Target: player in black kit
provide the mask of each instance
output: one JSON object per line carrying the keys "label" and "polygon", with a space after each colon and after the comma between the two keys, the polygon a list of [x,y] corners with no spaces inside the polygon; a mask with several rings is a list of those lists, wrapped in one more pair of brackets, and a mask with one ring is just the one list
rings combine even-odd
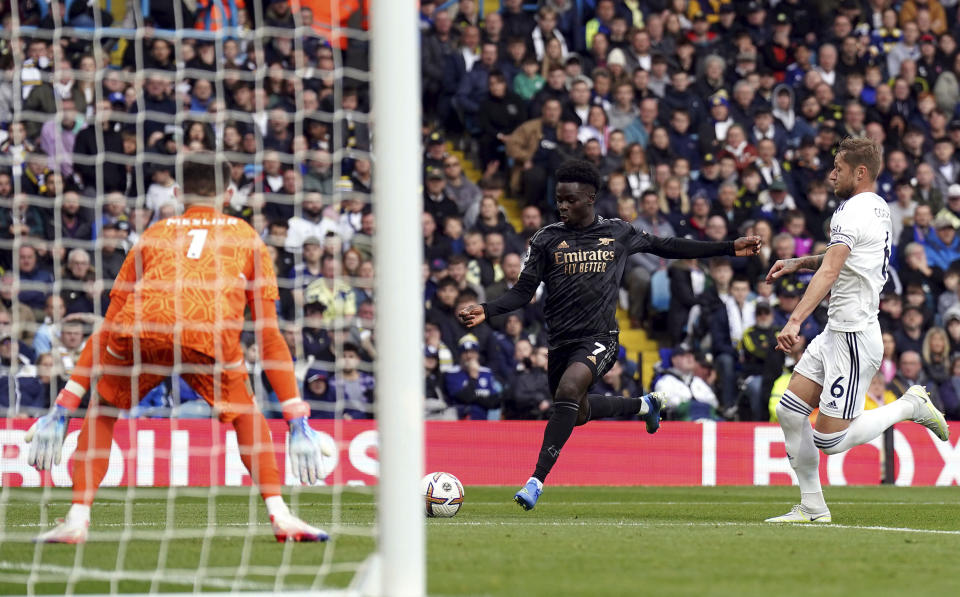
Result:
{"label": "player in black kit", "polygon": [[585,161],[567,161],[556,171],[556,201],[561,221],[542,228],[532,237],[517,284],[497,300],[464,308],[458,315],[465,325],[472,327],[491,317],[516,310],[530,301],[541,281],[546,283],[547,296],[545,310],[549,341],[548,379],[554,400],[554,412],[547,424],[534,475],[513,498],[527,511],[535,506],[545,479],[574,428],[591,420],[637,413],[645,420],[648,433],[658,430],[663,397],[657,394],[634,398],[587,395],[589,387],[609,370],[617,356],[619,330],[615,314],[619,288],[627,257],[635,252],[645,252],[671,259],[698,258],[726,255],[747,256],[758,254],[761,244],[760,237],[746,237],[726,242],[704,242],[678,238],[660,238],[637,231],[631,224],[618,219],[606,219],[594,214],[594,200],[601,185],[599,172]]}

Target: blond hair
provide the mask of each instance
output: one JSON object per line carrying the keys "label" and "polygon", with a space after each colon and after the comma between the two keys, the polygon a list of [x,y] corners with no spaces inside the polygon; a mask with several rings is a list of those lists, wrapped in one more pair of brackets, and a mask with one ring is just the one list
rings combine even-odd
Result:
{"label": "blond hair", "polygon": [[[943,328],[934,326],[928,330],[923,340],[921,350],[924,366],[936,362],[943,363],[946,367],[950,362],[949,356],[950,350],[950,343],[948,335]],[[939,353],[933,353],[931,346],[931,340],[934,335],[939,335],[943,341],[944,347]],[[934,361],[934,357],[938,358]]]}
{"label": "blond hair", "polygon": [[859,138],[847,137],[840,142],[838,154],[853,170],[862,165],[866,168],[867,173],[871,180],[875,180],[878,176],[883,163],[883,150],[880,144],[869,138]]}

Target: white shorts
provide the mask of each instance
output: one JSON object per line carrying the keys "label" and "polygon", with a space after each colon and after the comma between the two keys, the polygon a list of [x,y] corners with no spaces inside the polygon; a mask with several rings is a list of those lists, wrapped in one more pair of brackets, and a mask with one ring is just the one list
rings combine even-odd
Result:
{"label": "white shorts", "polygon": [[864,330],[857,332],[840,332],[827,329],[820,334],[807,346],[803,355],[795,367],[794,372],[820,384],[822,388],[819,407],[822,414],[841,419],[853,419],[862,414],[866,392],[873,377],[877,372],[881,363],[883,348],[880,326],[877,321]]}

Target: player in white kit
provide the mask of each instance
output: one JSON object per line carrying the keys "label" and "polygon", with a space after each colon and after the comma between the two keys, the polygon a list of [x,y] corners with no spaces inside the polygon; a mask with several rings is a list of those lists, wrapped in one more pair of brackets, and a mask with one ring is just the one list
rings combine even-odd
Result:
{"label": "player in white kit", "polygon": [[[924,387],[913,385],[900,399],[874,410],[864,412],[864,400],[868,385],[882,362],[882,340],[878,318],[879,296],[885,282],[892,240],[891,213],[885,201],[873,191],[883,159],[881,146],[868,139],[847,138],[841,142],[829,179],[841,203],[832,216],[830,242],[824,254],[775,262],[767,277],[768,282],[803,269],[817,270],[802,298],[778,336],[778,349],[787,352],[797,343],[800,326],[829,293],[828,323],[825,330],[810,343],[796,366],[776,411],[785,438],[786,450],[801,491],[801,502],[788,513],[765,520],[778,523],[831,522],[831,515],[823,497],[819,476],[819,451],[834,455],[874,439],[895,423],[910,419],[928,428],[944,442],[950,433],[943,415],[934,407]],[[819,412],[813,429],[809,423],[809,415],[819,406]]]}

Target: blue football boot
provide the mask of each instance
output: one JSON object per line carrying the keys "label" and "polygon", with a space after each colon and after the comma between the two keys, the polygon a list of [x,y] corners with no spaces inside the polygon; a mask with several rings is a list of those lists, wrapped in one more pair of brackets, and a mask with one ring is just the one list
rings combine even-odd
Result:
{"label": "blue football boot", "polygon": [[532,510],[535,506],[542,491],[542,487],[538,483],[536,479],[532,478],[514,495],[514,501],[527,511]]}
{"label": "blue football boot", "polygon": [[658,431],[660,424],[660,417],[661,411],[664,407],[666,402],[666,397],[664,393],[660,392],[653,392],[642,397],[648,406],[648,410],[646,414],[641,415],[640,418],[645,421],[647,433],[653,434]]}

